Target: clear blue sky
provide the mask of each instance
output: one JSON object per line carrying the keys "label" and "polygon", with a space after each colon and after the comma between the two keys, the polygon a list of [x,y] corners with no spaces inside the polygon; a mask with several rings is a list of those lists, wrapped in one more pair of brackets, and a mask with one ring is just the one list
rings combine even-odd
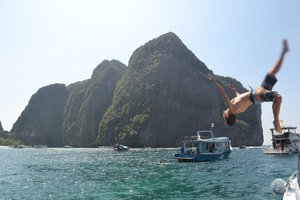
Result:
{"label": "clear blue sky", "polygon": [[[256,88],[261,82],[263,77],[278,57],[280,52],[282,39],[288,38],[291,50],[286,57],[282,70],[278,74],[279,83],[273,88],[283,95],[281,117],[287,125],[294,125],[300,127],[299,85],[300,59],[300,0],[281,1],[265,0],[143,0],[7,0],[0,0],[0,89],[1,93],[0,106],[0,120],[5,130],[10,130],[13,124],[24,109],[32,95],[41,87],[55,83],[63,83],[68,84],[89,78],[94,68],[105,59],[117,59],[127,65],[133,51],[150,40],[163,34],[171,31],[178,35],[188,48],[216,74],[236,78],[246,87],[249,85]],[[273,118],[272,114],[271,103],[264,103],[262,113],[263,127],[265,132],[265,141],[269,140],[268,128],[272,127]]]}

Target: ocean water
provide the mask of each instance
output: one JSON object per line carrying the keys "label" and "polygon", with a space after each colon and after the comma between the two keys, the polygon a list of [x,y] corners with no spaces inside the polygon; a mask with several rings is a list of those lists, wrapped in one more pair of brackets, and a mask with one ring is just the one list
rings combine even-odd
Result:
{"label": "ocean water", "polygon": [[264,155],[261,148],[234,149],[229,158],[212,162],[194,163],[179,163],[173,157],[177,149],[132,149],[128,152],[117,152],[109,148],[72,148],[68,149],[58,148],[34,149],[35,148],[15,149],[0,146],[0,199],[65,199],[129,199],[176,199],[237,199],[241,200],[246,199],[252,200],[281,199],[270,192],[270,183],[277,178],[287,179],[297,169],[298,155],[280,156]]}

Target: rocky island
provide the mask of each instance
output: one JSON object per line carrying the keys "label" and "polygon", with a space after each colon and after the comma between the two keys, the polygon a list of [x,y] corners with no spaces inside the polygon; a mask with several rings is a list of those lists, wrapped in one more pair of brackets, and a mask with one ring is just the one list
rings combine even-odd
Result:
{"label": "rocky island", "polygon": [[183,44],[176,34],[169,32],[151,40],[134,51],[127,66],[119,61],[115,60],[105,60],[94,69],[91,78],[68,85],[58,83],[40,88],[31,98],[28,104],[14,125],[11,131],[26,145],[39,144],[44,144],[48,146],[59,146],[68,145],[80,147],[95,147],[101,145],[113,145],[117,143],[122,143],[134,147],[174,147],[179,146],[184,136],[195,134],[197,130],[210,128],[211,123],[215,124],[214,132],[216,136],[228,136],[231,140],[233,146],[248,145],[263,145],[263,134],[261,120],[261,106],[251,106],[246,112],[239,115],[237,125],[230,127],[225,126],[222,117],[222,112],[225,108],[222,98],[217,92],[214,86],[208,79],[208,75],[214,75],[224,87],[227,93],[233,96],[233,92],[226,86],[233,83],[240,92],[247,91],[240,82],[233,78],[216,75]]}

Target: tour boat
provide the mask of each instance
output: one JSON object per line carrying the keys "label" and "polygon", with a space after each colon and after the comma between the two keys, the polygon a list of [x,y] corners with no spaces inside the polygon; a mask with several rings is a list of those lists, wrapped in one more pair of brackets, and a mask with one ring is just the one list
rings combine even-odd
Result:
{"label": "tour boat", "polygon": [[231,143],[228,137],[214,137],[213,130],[202,130],[197,132],[197,136],[186,136],[182,147],[177,150],[179,151],[175,154],[174,158],[181,162],[193,162],[210,161],[228,157],[232,150]]}
{"label": "tour boat", "polygon": [[300,142],[300,134],[296,132],[297,127],[282,127],[283,133],[278,135],[275,130],[276,129],[272,128],[270,129],[272,134],[272,146],[267,148],[264,148],[263,150],[265,154],[290,154],[297,153],[299,148]]}

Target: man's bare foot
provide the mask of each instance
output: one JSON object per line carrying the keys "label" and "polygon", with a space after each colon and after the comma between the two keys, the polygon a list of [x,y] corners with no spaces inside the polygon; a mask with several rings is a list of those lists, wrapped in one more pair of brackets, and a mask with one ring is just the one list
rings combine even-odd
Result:
{"label": "man's bare foot", "polygon": [[278,121],[273,121],[274,127],[276,132],[280,134],[282,133],[282,129],[280,125],[280,122]]}
{"label": "man's bare foot", "polygon": [[283,53],[287,53],[289,50],[288,43],[286,39],[284,39],[283,42],[283,50],[282,48]]}

